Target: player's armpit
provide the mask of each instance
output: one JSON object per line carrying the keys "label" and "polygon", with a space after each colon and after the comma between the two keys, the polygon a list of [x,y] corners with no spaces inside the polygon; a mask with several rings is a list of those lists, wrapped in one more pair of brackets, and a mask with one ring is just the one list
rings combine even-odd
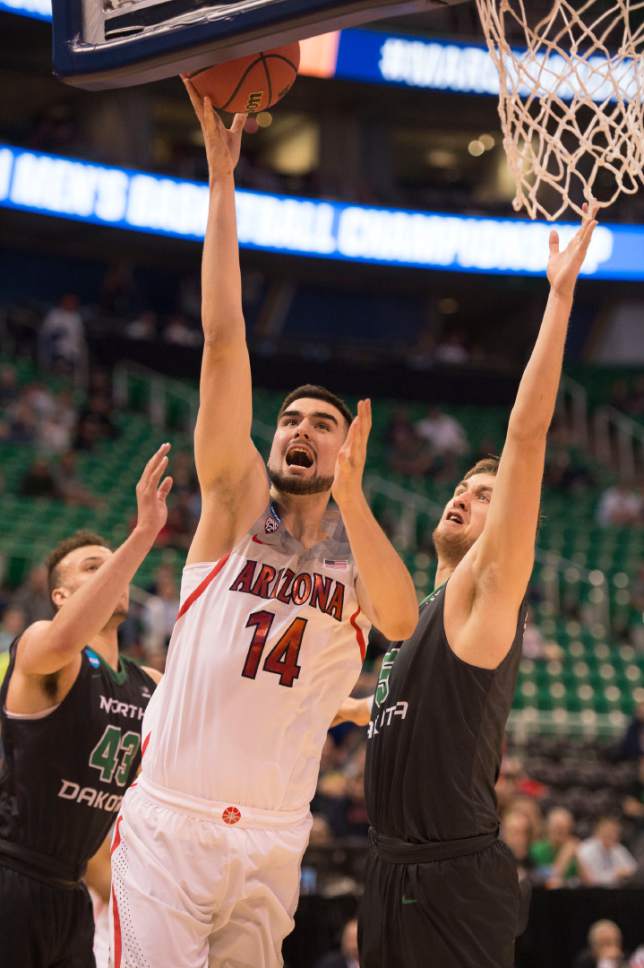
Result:
{"label": "player's armpit", "polygon": [[260,455],[253,446],[253,460],[246,474],[233,483],[202,491],[202,504],[200,518],[187,558],[187,564],[217,561],[231,550],[267,507],[269,499],[269,483],[265,465]]}

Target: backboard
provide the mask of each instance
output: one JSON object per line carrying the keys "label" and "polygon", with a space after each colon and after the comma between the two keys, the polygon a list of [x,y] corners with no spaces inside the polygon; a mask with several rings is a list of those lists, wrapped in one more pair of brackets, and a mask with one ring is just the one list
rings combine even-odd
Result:
{"label": "backboard", "polygon": [[387,17],[440,8],[461,0],[53,0],[53,55],[54,73],[67,83],[93,90],[130,86],[200,69],[220,62],[307,37]]}

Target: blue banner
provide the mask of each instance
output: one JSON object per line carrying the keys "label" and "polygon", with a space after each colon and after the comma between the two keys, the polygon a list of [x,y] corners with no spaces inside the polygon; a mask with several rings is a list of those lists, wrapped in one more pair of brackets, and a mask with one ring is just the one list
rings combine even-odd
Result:
{"label": "blue banner", "polygon": [[[240,247],[262,251],[353,262],[475,273],[515,275],[544,275],[548,255],[548,240],[551,224],[511,218],[490,218],[383,208],[309,199],[239,189],[236,196]],[[0,146],[0,207],[65,218],[116,228],[197,241],[203,240],[208,210],[208,185],[7,146]],[[597,227],[581,275],[598,279],[644,280],[644,226],[601,224]],[[576,230],[576,225],[558,225],[563,245]]]}

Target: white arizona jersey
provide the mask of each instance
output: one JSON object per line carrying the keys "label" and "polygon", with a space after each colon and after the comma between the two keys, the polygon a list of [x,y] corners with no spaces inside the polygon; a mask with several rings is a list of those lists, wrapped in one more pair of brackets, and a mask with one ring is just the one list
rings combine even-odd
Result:
{"label": "white arizona jersey", "polygon": [[170,643],[165,675],[148,706],[144,721],[143,781],[190,796],[275,811],[297,810],[308,805],[314,795],[325,734],[342,701],[350,694],[361,669],[370,625],[356,601],[356,571],[338,511],[329,511],[323,526],[327,539],[307,550],[289,533],[271,505],[231,552],[218,562],[188,565],[183,572],[180,609]]}

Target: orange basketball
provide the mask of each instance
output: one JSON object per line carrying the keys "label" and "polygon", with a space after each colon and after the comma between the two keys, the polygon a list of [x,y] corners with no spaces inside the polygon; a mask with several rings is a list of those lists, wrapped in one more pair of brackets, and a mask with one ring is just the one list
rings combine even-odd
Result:
{"label": "orange basketball", "polygon": [[250,55],[198,71],[190,75],[191,82],[202,97],[210,97],[213,107],[233,113],[257,113],[267,109],[282,99],[292,86],[296,78],[300,62],[300,46],[298,41],[287,45],[264,52]]}

